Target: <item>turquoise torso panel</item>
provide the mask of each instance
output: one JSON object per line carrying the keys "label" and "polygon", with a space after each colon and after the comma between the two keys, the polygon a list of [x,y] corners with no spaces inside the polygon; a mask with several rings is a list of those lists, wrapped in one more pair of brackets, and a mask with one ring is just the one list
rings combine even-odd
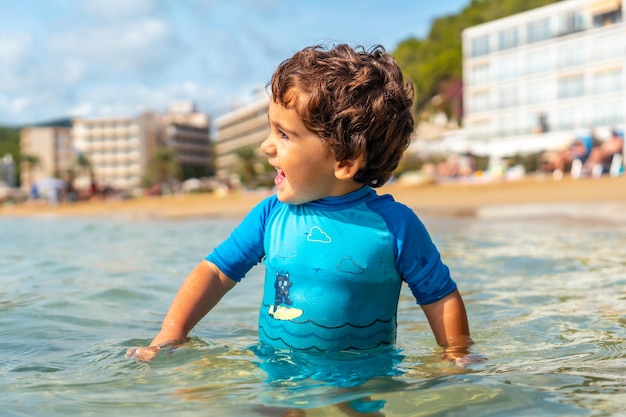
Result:
{"label": "turquoise torso panel", "polygon": [[401,279],[396,269],[392,238],[382,218],[362,203],[349,210],[330,211],[310,206],[284,206],[272,213],[263,244],[268,255],[265,260],[266,274],[263,303],[260,313],[260,338],[271,345],[303,349],[336,350],[373,348],[391,344],[395,340],[396,314]]}
{"label": "turquoise torso panel", "polygon": [[238,282],[252,266],[263,260],[266,268],[264,292],[259,319],[259,336],[261,341],[276,348],[329,351],[375,349],[393,344],[396,336],[396,313],[402,280],[407,282],[419,302],[425,304],[435,301],[452,292],[456,287],[423,225],[411,210],[387,196],[379,196],[367,186],[345,196],[328,198],[301,205],[282,204],[273,196],[259,204],[225,242],[206,258]]}

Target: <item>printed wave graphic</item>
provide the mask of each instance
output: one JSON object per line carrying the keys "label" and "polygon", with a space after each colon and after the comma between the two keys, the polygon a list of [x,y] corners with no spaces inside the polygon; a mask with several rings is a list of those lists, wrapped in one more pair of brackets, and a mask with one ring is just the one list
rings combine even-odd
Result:
{"label": "printed wave graphic", "polygon": [[[287,321],[297,324],[313,324],[314,326],[326,329],[339,329],[344,327],[361,328],[367,328],[375,325],[378,323],[382,323],[387,324],[393,322],[396,316],[395,314],[388,319],[381,319],[379,318],[374,320],[368,324],[362,325],[355,324],[347,322],[345,323],[333,326],[330,326],[315,322],[315,321],[308,319],[300,321],[293,319]],[[274,307],[267,304],[263,304],[264,310],[269,309],[267,308]]]}
{"label": "printed wave graphic", "polygon": [[261,316],[259,322],[259,328],[261,339],[272,345],[301,350],[317,350],[321,351],[336,350],[367,350],[379,347],[392,345],[395,339],[396,325],[395,315],[388,319],[376,319],[365,325],[354,324],[350,322],[332,326],[321,324],[309,319],[301,321],[293,320],[277,320],[266,314]]}
{"label": "printed wave graphic", "polygon": [[[288,342],[282,337],[273,337],[268,334],[263,326],[259,326],[259,329],[265,339],[274,342],[273,345],[277,344],[276,342],[294,350],[313,351],[325,352],[329,350],[327,346],[320,347],[314,344],[306,347],[298,346]],[[393,344],[393,341],[381,340],[378,344],[370,346],[364,347],[349,345],[345,347],[341,347],[341,350],[369,350],[378,348],[382,346],[389,346]]]}

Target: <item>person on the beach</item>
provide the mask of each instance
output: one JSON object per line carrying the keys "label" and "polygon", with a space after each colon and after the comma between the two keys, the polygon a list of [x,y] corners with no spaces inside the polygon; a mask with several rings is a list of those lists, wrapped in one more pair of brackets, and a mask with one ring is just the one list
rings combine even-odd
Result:
{"label": "person on the beach", "polygon": [[[623,154],[624,150],[624,136],[623,132],[613,129],[609,138],[593,148],[588,158],[585,162],[582,169],[583,174],[598,176],[607,171],[606,167],[610,166],[613,157],[617,154]],[[594,168],[598,170],[596,175],[594,173]]]}
{"label": "person on the beach", "polygon": [[576,138],[568,147],[556,152],[548,152],[545,154],[547,158],[546,164],[543,166],[544,171],[553,173],[555,177],[562,176],[563,173],[571,171],[571,168],[574,161],[578,159],[582,161],[585,161],[591,150],[592,140],[589,139],[587,144],[580,138]]}
{"label": "person on the beach", "polygon": [[189,274],[174,299],[158,333],[148,347],[135,347],[128,350],[127,357],[143,361],[151,360],[162,348],[179,346],[187,340],[189,332],[252,267],[263,261],[266,270],[264,291],[259,320],[259,339],[265,347],[303,351],[374,351],[394,345],[396,337],[398,300],[402,282],[406,282],[425,314],[438,344],[444,348],[443,357],[452,361],[466,356],[472,343],[464,303],[455,283],[423,224],[412,210],[387,195],[378,196],[374,189],[390,179],[410,141],[414,128],[412,109],[414,91],[412,84],[404,78],[396,61],[379,46],[368,50],[338,44],[331,48],[316,46],[305,48],[280,64],[272,77],[269,116],[270,134],[260,147],[276,171],[276,194],[263,200],[244,218],[240,225]]}

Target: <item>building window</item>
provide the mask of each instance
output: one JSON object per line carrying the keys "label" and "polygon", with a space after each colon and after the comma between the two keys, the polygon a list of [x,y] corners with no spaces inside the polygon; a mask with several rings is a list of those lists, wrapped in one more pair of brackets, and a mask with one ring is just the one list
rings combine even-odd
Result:
{"label": "building window", "polygon": [[624,124],[626,121],[626,117],[623,110],[624,106],[624,103],[620,101],[609,101],[607,102],[594,104],[593,109],[593,126],[604,126],[611,127]]}
{"label": "building window", "polygon": [[479,120],[481,121],[476,121],[472,123],[469,127],[469,134],[470,140],[484,140],[488,139],[493,136],[492,131],[492,124],[490,120]]}
{"label": "building window", "polygon": [[504,50],[514,48],[519,46],[518,28],[514,27],[508,29],[502,30],[498,32],[498,42],[499,50]]}
{"label": "building window", "polygon": [[562,130],[569,130],[587,127],[587,116],[582,106],[572,106],[561,109],[559,113],[559,128]]}
{"label": "building window", "polygon": [[592,16],[593,26],[595,28],[614,24],[622,21],[622,0],[597,0],[589,5],[587,8],[588,13]]}
{"label": "building window", "polygon": [[489,45],[489,35],[483,35],[478,37],[471,39],[471,57],[475,57],[484,55],[489,54],[490,50]]}
{"label": "building window", "polygon": [[528,53],[526,57],[527,73],[530,74],[535,74],[550,71],[552,67],[552,57],[548,48],[541,48],[541,49],[532,51]]}
{"label": "building window", "polygon": [[475,93],[470,96],[469,111],[473,113],[489,110],[489,92],[478,92],[480,93]]}
{"label": "building window", "polygon": [[596,28],[611,25],[619,22],[622,20],[622,16],[620,10],[617,10],[599,15],[593,16],[593,27]]}
{"label": "building window", "polygon": [[488,63],[483,65],[479,65],[471,67],[470,70],[469,79],[470,85],[478,85],[486,83],[489,81],[489,67]]}
{"label": "building window", "polygon": [[549,18],[545,18],[534,22],[527,23],[527,43],[534,43],[549,39],[551,37],[550,28],[550,22]]}
{"label": "building window", "polygon": [[517,86],[510,86],[501,89],[499,93],[499,106],[502,108],[507,108],[514,107],[518,105],[518,91]]}
{"label": "building window", "polygon": [[621,32],[616,33],[612,33],[597,37],[592,39],[593,46],[591,49],[591,59],[594,61],[609,60],[624,56],[624,48],[626,48],[626,42],[625,38]]}
{"label": "building window", "polygon": [[558,99],[567,99],[572,98],[579,97],[584,95],[584,77],[581,75],[576,75],[574,76],[564,77],[558,80]]}
{"label": "building window", "polygon": [[507,137],[514,136],[518,134],[520,129],[520,117],[516,114],[509,114],[503,116],[499,118],[498,134],[499,137]]}
{"label": "building window", "polygon": [[578,12],[569,12],[559,17],[559,36],[562,36],[582,31],[584,30],[584,21],[582,15]]}
{"label": "building window", "polygon": [[528,104],[532,105],[544,103],[549,101],[552,97],[552,83],[547,80],[539,80],[539,81],[528,82],[527,99]]}
{"label": "building window", "polygon": [[558,50],[558,67],[562,68],[579,65],[583,64],[585,62],[584,49],[584,45],[581,41],[574,43],[568,43],[560,46]]}
{"label": "building window", "polygon": [[512,55],[505,57],[503,57],[499,60],[497,68],[498,68],[498,80],[504,80],[514,78],[520,75],[523,70],[522,67],[522,63],[521,63],[518,55]]}
{"label": "building window", "polygon": [[593,94],[604,94],[609,93],[618,92],[622,90],[622,72],[620,68],[615,70],[606,71],[598,72],[593,74]]}

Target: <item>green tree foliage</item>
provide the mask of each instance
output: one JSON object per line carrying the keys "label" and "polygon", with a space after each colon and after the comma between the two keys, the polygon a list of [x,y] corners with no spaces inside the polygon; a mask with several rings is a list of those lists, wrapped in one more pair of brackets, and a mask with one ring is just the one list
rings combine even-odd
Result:
{"label": "green tree foliage", "polygon": [[82,152],[77,155],[75,162],[76,168],[79,173],[86,174],[93,180],[94,177],[94,173],[92,164],[88,157]]}
{"label": "green tree foliage", "polygon": [[26,154],[21,154],[20,156],[19,165],[25,172],[27,175],[27,183],[30,187],[34,181],[34,174],[36,170],[43,167],[43,163],[40,158],[36,155]]}
{"label": "green tree foliage", "polygon": [[242,183],[247,185],[251,183],[256,176],[255,165],[258,159],[259,159],[256,153],[256,146],[248,146],[238,149],[236,152],[239,161],[237,169],[237,173],[239,176]]}
{"label": "green tree foliage", "polygon": [[239,161],[236,172],[241,182],[246,188],[253,189],[261,187],[271,187],[273,184],[273,177],[274,171],[267,162],[265,157],[259,153],[257,146],[248,146],[235,151]]}
{"label": "green tree foliage", "polygon": [[559,0],[472,0],[459,14],[445,16],[433,20],[427,39],[420,39],[410,38],[400,43],[392,54],[398,61],[405,74],[414,81],[416,88],[416,111],[428,110],[433,97],[438,96],[442,99],[441,106],[448,116],[453,117],[460,121],[462,117],[461,97],[462,89],[452,87],[461,84],[462,76],[462,32],[466,28],[553,3]]}
{"label": "green tree foliage", "polygon": [[181,175],[181,169],[178,160],[174,151],[168,148],[158,147],[149,162],[149,169],[150,179],[152,184],[170,183],[171,181],[180,179]]}
{"label": "green tree foliage", "polygon": [[19,129],[16,128],[0,127],[0,157],[6,154],[11,154],[16,161],[19,160]]}

